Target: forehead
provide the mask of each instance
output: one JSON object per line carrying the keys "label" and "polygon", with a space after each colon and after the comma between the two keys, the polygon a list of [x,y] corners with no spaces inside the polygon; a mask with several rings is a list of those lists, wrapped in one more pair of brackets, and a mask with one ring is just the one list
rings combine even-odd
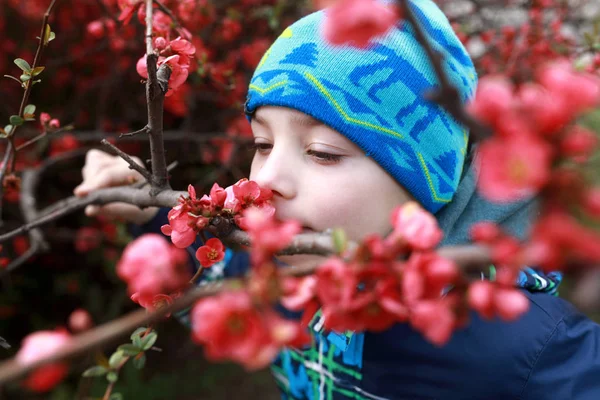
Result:
{"label": "forehead", "polygon": [[324,126],[326,125],[309,115],[297,110],[285,107],[268,106],[264,106],[258,108],[252,118],[253,121],[263,125],[277,125],[283,123],[290,125],[300,126],[305,127]]}

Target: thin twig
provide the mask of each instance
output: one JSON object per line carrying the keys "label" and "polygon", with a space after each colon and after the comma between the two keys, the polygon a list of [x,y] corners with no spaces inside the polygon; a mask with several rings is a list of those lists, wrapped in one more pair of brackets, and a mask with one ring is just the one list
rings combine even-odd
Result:
{"label": "thin twig", "polygon": [[474,140],[480,140],[490,136],[493,132],[491,129],[473,117],[467,112],[462,104],[458,90],[451,84],[442,66],[443,56],[436,50],[432,47],[421,26],[418,22],[413,12],[410,4],[410,0],[399,0],[402,11],[403,17],[410,23],[414,30],[417,40],[424,49],[435,71],[441,87],[427,96],[430,100],[435,102],[446,109],[458,122],[466,126]]}
{"label": "thin twig", "polygon": [[105,138],[101,141],[101,145],[102,144],[110,149],[124,160],[129,164],[129,168],[134,170],[138,172],[150,183],[152,182],[152,174],[142,166],[137,163],[127,154],[109,142]]}
{"label": "thin twig", "polygon": [[149,129],[148,126],[145,126],[141,129],[133,132],[125,133],[121,133],[119,136],[119,138],[126,137],[131,137],[140,134],[145,133],[149,133]]}
{"label": "thin twig", "polygon": [[[182,24],[179,21],[169,8],[167,7],[158,0],[154,0],[154,3],[158,6],[159,10],[168,15],[171,19],[176,27],[181,28],[183,28]],[[185,39],[189,39],[191,38],[187,38]]]}

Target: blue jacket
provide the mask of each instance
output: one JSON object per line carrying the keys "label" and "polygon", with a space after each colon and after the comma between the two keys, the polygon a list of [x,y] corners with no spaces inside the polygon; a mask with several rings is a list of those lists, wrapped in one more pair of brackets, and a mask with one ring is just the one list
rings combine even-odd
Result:
{"label": "blue jacket", "polygon": [[[438,349],[407,324],[398,324],[383,333],[353,333],[341,334],[322,331],[320,317],[316,317],[311,325],[315,340],[313,347],[302,349],[285,349],[273,363],[272,370],[284,399],[323,399],[468,400],[472,399],[499,400],[513,399],[530,400],[600,400],[600,326],[588,319],[566,301],[553,295],[561,278],[560,274],[545,275],[528,267],[521,275],[518,283],[531,301],[529,311],[515,322],[484,321],[473,312],[469,326],[454,333],[449,343]],[[491,204],[480,198],[475,191],[475,170],[467,167],[455,198],[436,217],[447,235],[443,244],[459,244],[468,242],[468,229],[474,221],[485,219],[496,221],[517,236],[526,237],[531,214],[535,212],[535,203],[531,201],[503,206]],[[248,254],[227,250],[225,261],[206,270],[208,280],[243,274],[248,267]],[[144,227],[138,227],[137,232],[160,232],[160,226],[165,223],[167,210],[163,210]],[[190,248],[191,260],[198,245],[198,241]]]}

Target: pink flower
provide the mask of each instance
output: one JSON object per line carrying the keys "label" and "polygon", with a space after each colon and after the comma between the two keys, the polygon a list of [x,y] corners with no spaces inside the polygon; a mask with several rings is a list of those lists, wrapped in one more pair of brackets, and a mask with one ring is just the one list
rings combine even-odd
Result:
{"label": "pink flower", "polygon": [[514,320],[526,312],[529,307],[529,301],[526,296],[517,289],[510,287],[500,286],[488,281],[476,281],[470,285],[468,293],[468,299],[469,305],[479,313],[484,319],[490,319],[497,314],[504,320]]}
{"label": "pink flower", "polygon": [[[254,307],[251,298],[247,292],[236,291],[234,292],[223,292],[218,295],[198,301],[191,311],[192,337],[195,341],[204,345],[207,358],[214,360],[232,360],[240,363],[250,369],[265,367],[273,358],[263,356],[262,351],[266,345],[270,344],[269,335],[260,315]],[[274,357],[277,352],[268,352]]]}
{"label": "pink flower", "polygon": [[49,330],[34,332],[23,339],[21,348],[18,352],[15,357],[16,362],[23,365],[28,365],[50,356],[59,350],[63,346],[69,343],[71,336],[64,330],[59,329],[52,331]]}
{"label": "pink flower", "polygon": [[552,151],[548,144],[537,138],[527,135],[522,135],[503,139],[495,137],[484,142],[480,145],[479,152],[476,162],[480,170],[479,187],[483,195],[493,201],[502,202],[516,201],[532,195],[543,187],[548,181],[550,174],[550,164],[552,160]]}
{"label": "pink flower", "polygon": [[468,109],[473,115],[491,126],[497,125],[498,121],[505,116],[513,106],[514,100],[513,92],[514,88],[511,82],[507,79],[503,77],[493,76],[487,76],[480,80],[474,100],[468,105]]}
{"label": "pink flower", "polygon": [[[22,365],[28,365],[34,363],[50,356],[58,351],[70,342],[71,336],[64,330],[57,330],[53,331],[40,331],[30,334],[23,340],[21,349],[18,352],[15,357],[16,362]],[[54,387],[66,377],[68,372],[68,364],[60,362],[56,362],[41,366],[32,372],[24,382],[24,385],[30,389],[37,392],[46,392]]]}
{"label": "pink flower", "polygon": [[415,329],[419,331],[430,341],[438,346],[441,346],[448,342],[454,329],[456,322],[455,317],[447,302],[442,299],[437,300],[431,300],[420,302],[413,307],[410,319],[411,324]]}
{"label": "pink flower", "polygon": [[193,44],[187,40],[179,37],[174,40],[170,42],[170,44],[172,51],[178,54],[190,56],[195,54],[196,50]]}
{"label": "pink flower", "polygon": [[[144,308],[150,312],[154,311],[161,308],[171,305],[175,298],[179,297],[176,295],[158,294],[152,295],[143,295],[137,292],[131,295],[131,300],[137,303]],[[170,317],[170,314],[167,314],[166,317]]]}
{"label": "pink flower", "polygon": [[70,314],[68,322],[69,328],[74,332],[81,332],[90,329],[93,325],[92,317],[87,310],[83,309],[76,309]]}
{"label": "pink flower", "polygon": [[197,234],[190,222],[194,221],[184,210],[181,205],[179,205],[170,210],[168,214],[169,225],[163,225],[161,228],[162,233],[170,237],[174,245],[179,248],[185,248],[191,245],[195,241]]}
{"label": "pink flower", "polygon": [[267,210],[253,207],[246,210],[243,215],[244,219],[244,228],[249,234],[252,245],[252,258],[256,266],[259,265],[279,250],[284,249],[290,243],[294,236],[301,231],[301,226],[299,222],[295,221],[287,221],[282,223],[276,222],[272,214]]}
{"label": "pink flower", "polygon": [[417,203],[411,201],[395,209],[392,213],[391,222],[394,228],[394,230],[389,240],[402,240],[406,242],[413,248],[419,250],[427,250],[432,249],[439,243],[443,236],[443,233],[439,227],[435,218]]}
{"label": "pink flower", "polygon": [[43,112],[40,115],[40,122],[44,125],[46,125],[51,119],[51,118],[50,114]]}
{"label": "pink flower", "polygon": [[190,272],[187,268],[187,255],[185,251],[174,248],[167,243],[161,235],[155,234],[146,234],[131,242],[126,248],[117,266],[117,275],[128,283],[128,291],[132,294],[138,292],[144,297],[177,290],[186,285],[190,277]]}
{"label": "pink flower", "polygon": [[349,44],[361,48],[367,48],[371,39],[384,34],[398,22],[399,16],[396,8],[382,3],[376,0],[340,0],[325,11],[326,15],[323,27],[323,33],[327,41],[335,45]]}
{"label": "pink flower", "polygon": [[224,259],[225,254],[223,245],[221,241],[217,238],[212,238],[207,240],[205,245],[200,247],[196,252],[196,257],[200,263],[202,267],[207,268],[220,261]]}

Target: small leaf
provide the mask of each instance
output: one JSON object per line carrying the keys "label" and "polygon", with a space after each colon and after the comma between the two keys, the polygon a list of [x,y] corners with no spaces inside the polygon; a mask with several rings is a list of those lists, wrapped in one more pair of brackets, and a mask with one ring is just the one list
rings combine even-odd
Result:
{"label": "small leaf", "polygon": [[109,366],[112,368],[118,368],[124,360],[125,356],[123,352],[119,350],[112,354],[110,358],[109,359]]}
{"label": "small leaf", "polygon": [[138,369],[142,369],[144,366],[146,361],[146,357],[143,353],[137,356],[133,359],[133,363],[134,367]]}
{"label": "small leaf", "polygon": [[41,82],[41,79],[37,79],[39,80],[34,80],[32,84],[34,85],[35,84]]}
{"label": "small leaf", "polygon": [[335,249],[337,253],[341,253],[345,251],[347,246],[347,238],[346,234],[344,230],[340,228],[337,228],[333,230],[332,237],[334,244]]}
{"label": "small leaf", "polygon": [[141,348],[144,350],[148,350],[149,349],[153,346],[157,339],[157,333],[153,331],[147,335],[142,339],[142,344]]}
{"label": "small leaf", "polygon": [[26,82],[30,80],[31,79],[31,75],[30,75],[26,73],[25,73],[20,76],[20,80],[23,82]]}
{"label": "small leaf", "polygon": [[28,62],[23,59],[19,58],[18,58],[14,60],[14,62],[19,68],[25,72],[31,72],[31,67]]}
{"label": "small leaf", "polygon": [[82,376],[87,377],[94,377],[101,376],[105,375],[108,371],[105,367],[101,366],[95,366],[90,368],[83,372]]}
{"label": "small leaf", "polygon": [[4,131],[5,131],[7,135],[10,135],[13,129],[13,126],[9,124],[4,127]]}
{"label": "small leaf", "polygon": [[33,69],[32,74],[34,77],[38,75],[43,71],[44,71],[45,67],[44,66],[40,66]]}
{"label": "small leaf", "polygon": [[146,331],[147,328],[145,327],[139,327],[131,334],[130,339],[133,340],[135,336],[139,337],[142,333]]}
{"label": "small leaf", "polygon": [[24,109],[24,114],[35,114],[36,106],[32,104],[28,104]]}
{"label": "small leaf", "polygon": [[141,349],[142,347],[142,340],[140,336],[134,336],[132,340],[133,345]]}
{"label": "small leaf", "polygon": [[110,400],[123,400],[124,398],[122,394],[120,393],[112,393],[109,399]]}
{"label": "small leaf", "polygon": [[44,40],[43,43],[45,47],[49,42],[55,38],[55,36],[54,32],[51,31],[51,28],[49,24],[47,24],[45,28],[44,36]]}
{"label": "small leaf", "polygon": [[118,375],[116,372],[112,371],[110,371],[106,376],[108,382],[113,383],[117,381],[118,379]]}
{"label": "small leaf", "polygon": [[119,345],[118,350],[122,351],[125,355],[130,356],[135,356],[141,352],[141,348],[132,344],[124,344],[120,346]]}
{"label": "small leaf", "polygon": [[15,126],[19,126],[23,124],[24,122],[23,118],[17,115],[11,115],[9,119],[10,123]]}

